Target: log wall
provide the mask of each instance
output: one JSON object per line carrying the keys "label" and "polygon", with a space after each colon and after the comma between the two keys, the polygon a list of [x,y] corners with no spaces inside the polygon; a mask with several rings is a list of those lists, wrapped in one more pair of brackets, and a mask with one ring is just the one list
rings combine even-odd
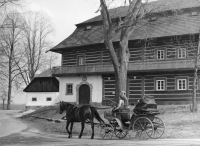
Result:
{"label": "log wall", "polygon": [[[139,99],[140,99],[143,91],[145,95],[151,95],[155,97],[157,103],[158,102],[186,102],[191,101],[192,96],[193,82],[193,72],[191,71],[183,71],[179,72],[167,72],[169,73],[164,72],[156,73],[152,73],[152,72],[148,74],[147,73],[138,75],[138,74],[133,75],[132,73],[128,74],[129,84],[129,101],[130,103],[134,103]],[[105,97],[114,100],[115,86],[115,80],[113,75],[105,75],[103,76],[104,82],[104,92],[103,92]],[[187,90],[177,90],[176,85],[176,78],[180,78],[178,77],[184,77],[188,79],[188,86]],[[155,84],[155,79],[158,78],[166,78],[166,90],[164,91],[156,91]],[[198,93],[197,95],[200,101],[200,87],[198,87]],[[144,84],[142,87],[142,81],[144,78]]]}

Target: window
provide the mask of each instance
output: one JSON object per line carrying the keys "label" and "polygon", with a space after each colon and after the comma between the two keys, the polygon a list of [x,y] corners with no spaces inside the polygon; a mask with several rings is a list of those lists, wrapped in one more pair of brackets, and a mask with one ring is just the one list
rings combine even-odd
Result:
{"label": "window", "polygon": [[186,58],[186,48],[179,48],[178,51],[178,58]]}
{"label": "window", "polygon": [[36,97],[32,97],[32,101],[37,101],[37,98]]}
{"label": "window", "polygon": [[89,25],[85,27],[85,32],[87,30],[91,30],[92,26]]}
{"label": "window", "polygon": [[187,90],[187,80],[185,79],[177,79],[177,89],[180,90]]}
{"label": "window", "polygon": [[51,97],[47,97],[46,100],[47,101],[51,101],[53,99]]}
{"label": "window", "polygon": [[165,80],[156,80],[156,89],[157,91],[161,91],[165,90]]}
{"label": "window", "polygon": [[191,16],[197,16],[198,14],[199,13],[195,11],[191,13]]}
{"label": "window", "polygon": [[77,61],[78,59],[78,65],[84,65],[85,63],[85,57],[83,56],[78,56]]}
{"label": "window", "polygon": [[155,15],[154,17],[150,17],[149,20],[150,21],[156,21],[157,19],[157,17]]}
{"label": "window", "polygon": [[164,50],[157,50],[157,59],[160,60],[164,59]]}
{"label": "window", "polygon": [[66,87],[66,94],[68,95],[69,94],[73,94],[73,84],[67,84]]}

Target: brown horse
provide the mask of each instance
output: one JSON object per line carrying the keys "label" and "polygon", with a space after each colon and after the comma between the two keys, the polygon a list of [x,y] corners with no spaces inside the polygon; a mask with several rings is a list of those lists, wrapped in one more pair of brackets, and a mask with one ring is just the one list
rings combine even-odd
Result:
{"label": "brown horse", "polygon": [[[66,129],[69,135],[68,138],[71,138],[72,136],[72,131],[74,122],[81,122],[81,131],[79,137],[80,139],[82,136],[82,135],[85,125],[85,123],[91,123],[92,133],[91,139],[95,138],[94,137],[94,118],[95,118],[102,124],[104,124],[104,122],[95,108],[90,105],[83,105],[79,107],[76,106],[72,104],[65,102],[61,101],[60,104],[60,114],[62,114],[64,110],[65,112],[66,110],[66,117],[67,121],[66,125]],[[70,130],[69,132],[68,127],[71,122],[71,125]]]}

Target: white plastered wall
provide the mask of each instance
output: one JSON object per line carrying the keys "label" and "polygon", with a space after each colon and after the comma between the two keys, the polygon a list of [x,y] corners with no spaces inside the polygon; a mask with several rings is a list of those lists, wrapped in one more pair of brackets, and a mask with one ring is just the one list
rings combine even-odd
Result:
{"label": "white plastered wall", "polygon": [[[57,92],[27,92],[26,95],[26,106],[46,106],[53,105],[59,101],[59,98],[58,100],[59,93]],[[48,97],[51,97],[51,101],[46,101],[47,96]],[[35,97],[37,98],[37,101],[32,101],[32,98]]]}
{"label": "white plastered wall", "polygon": [[[76,102],[77,104],[77,88],[76,90],[77,85],[81,84],[81,83],[83,80],[83,76],[70,76],[68,77],[59,77],[59,84],[60,82],[59,89],[59,93],[60,93],[59,97],[60,101],[72,102]],[[102,101],[102,76],[98,75],[92,75],[90,76],[86,76],[87,79],[86,82],[92,85],[92,89],[91,102],[101,103]],[[66,95],[66,84],[73,84],[73,95]]]}

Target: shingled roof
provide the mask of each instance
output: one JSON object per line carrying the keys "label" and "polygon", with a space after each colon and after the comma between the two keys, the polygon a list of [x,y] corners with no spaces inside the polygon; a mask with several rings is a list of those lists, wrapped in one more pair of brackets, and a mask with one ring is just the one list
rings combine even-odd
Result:
{"label": "shingled roof", "polygon": [[[199,0],[157,0],[159,1],[154,1],[150,2],[144,6],[147,11],[149,10],[156,9],[152,12],[160,12],[165,11],[178,9],[191,8],[200,6],[200,4]],[[126,15],[128,8],[128,6],[120,6],[122,7],[115,8],[110,10],[109,13],[112,19],[113,18],[118,17],[122,17]],[[92,22],[101,21],[103,16],[99,15],[95,17],[78,24],[76,25],[84,24]]]}
{"label": "shingled roof", "polygon": [[[135,40],[149,38],[154,38],[161,37],[178,35],[193,34],[198,33],[200,28],[200,17],[199,15],[195,16],[191,16],[190,13],[183,13],[185,14],[177,15],[172,15],[165,17],[160,17],[155,21],[150,22],[145,25],[145,26],[134,31],[132,35],[131,35],[129,39],[131,40]],[[91,29],[86,31],[84,27],[77,27],[76,29],[70,36],[53,48],[50,50],[57,52],[58,50],[70,48],[97,44],[104,43],[103,29],[101,25],[92,25]],[[176,4],[172,7],[166,7],[166,9],[158,9],[157,12],[164,11],[171,9],[176,9],[175,6],[179,5],[179,9],[188,8],[200,7],[200,1],[198,0],[159,0],[160,3],[163,2],[171,3]],[[127,7],[120,7],[117,12],[113,10],[110,11],[111,17],[115,17],[115,15],[120,16],[124,16],[127,9]],[[98,21],[101,21],[101,16],[98,16],[93,18],[79,24],[80,25]],[[119,41],[120,34],[119,33],[115,33],[114,41]],[[155,2],[153,3],[152,1],[151,5],[155,4]]]}

